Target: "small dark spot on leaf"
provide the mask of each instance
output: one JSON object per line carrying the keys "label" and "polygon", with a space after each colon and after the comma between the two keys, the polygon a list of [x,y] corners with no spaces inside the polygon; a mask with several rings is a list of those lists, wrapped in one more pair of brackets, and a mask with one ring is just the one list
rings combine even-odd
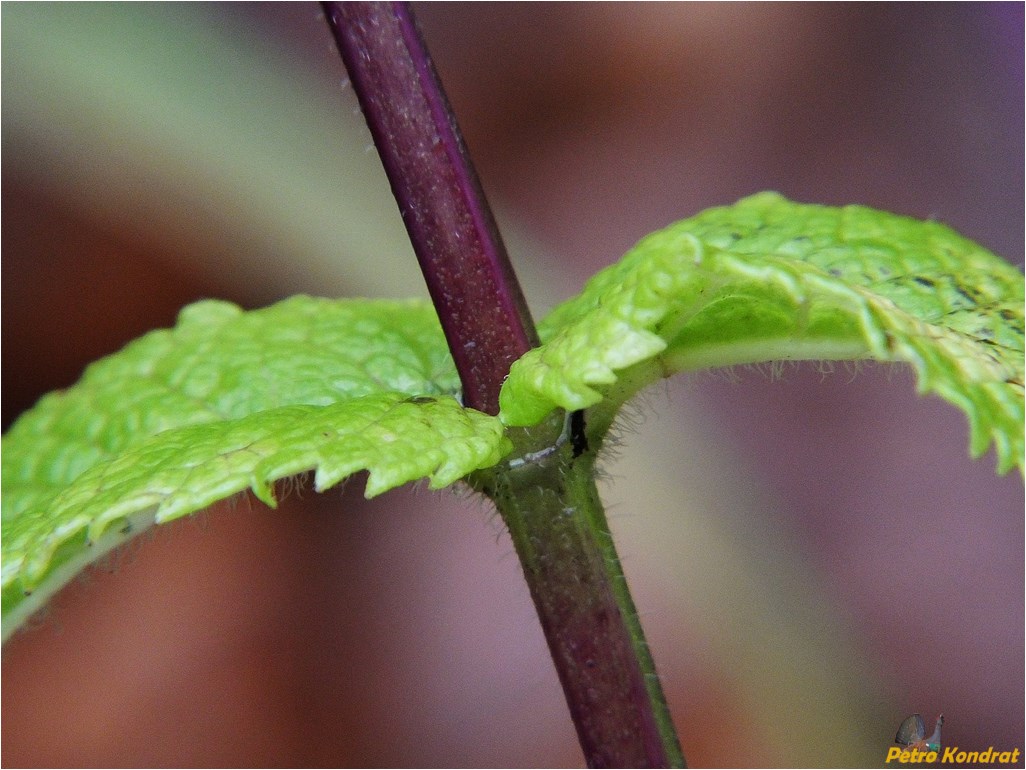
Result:
{"label": "small dark spot on leaf", "polygon": [[932,280],[923,276],[917,276],[912,279],[917,283],[928,288],[934,288],[936,284],[935,285],[935,281]]}
{"label": "small dark spot on leaf", "polygon": [[976,292],[970,287],[964,286],[956,282],[954,285],[956,292],[966,300],[970,305],[977,305],[977,299]]}
{"label": "small dark spot on leaf", "polygon": [[434,397],[426,396],[412,396],[414,397],[407,398],[406,402],[410,403],[419,404],[433,403],[435,401]]}
{"label": "small dark spot on leaf", "polygon": [[1008,323],[1011,329],[1021,334],[1023,333],[1023,319],[1010,309],[1002,309],[1000,313],[1001,318]]}
{"label": "small dark spot on leaf", "polygon": [[585,427],[584,414],[583,410],[579,410],[572,413],[570,417],[570,437],[573,450],[573,458],[578,457],[588,450],[588,444],[585,432]]}

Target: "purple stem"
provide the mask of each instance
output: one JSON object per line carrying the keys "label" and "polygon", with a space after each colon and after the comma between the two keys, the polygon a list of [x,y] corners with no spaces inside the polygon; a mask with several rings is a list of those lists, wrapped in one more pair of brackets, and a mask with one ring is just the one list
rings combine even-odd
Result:
{"label": "purple stem", "polygon": [[490,414],[497,414],[499,390],[512,362],[539,343],[533,322],[449,104],[408,6],[404,3],[358,2],[327,2],[322,4],[393,190],[461,378],[464,404]]}
{"label": "purple stem", "polygon": [[[463,385],[465,405],[497,415],[499,391],[513,361],[539,343],[530,315],[434,68],[406,3],[323,3],[327,17],[381,157],[435,305]],[[590,766],[664,766],[684,764],[678,743],[622,574],[594,486],[593,457],[585,452],[582,415],[570,420],[571,441],[555,443],[563,428],[563,415],[554,413],[547,423],[530,430],[508,431],[522,458],[547,448],[543,461],[479,472],[469,483],[493,498],[512,535],[587,759]]]}

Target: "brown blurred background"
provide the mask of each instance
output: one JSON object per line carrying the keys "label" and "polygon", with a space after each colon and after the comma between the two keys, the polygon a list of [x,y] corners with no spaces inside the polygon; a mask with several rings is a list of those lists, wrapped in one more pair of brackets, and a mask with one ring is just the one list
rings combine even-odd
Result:
{"label": "brown blurred background", "polygon": [[[689,761],[694,766],[880,766],[899,723],[910,712],[946,716],[944,743],[968,749],[1024,747],[1023,484],[1019,475],[995,477],[993,456],[969,460],[965,419],[944,401],[919,396],[903,368],[837,366],[830,376],[807,364],[774,381],[757,371],[682,377],[656,388],[629,411],[605,491],[613,526]],[[357,479],[343,491],[293,496],[275,512],[245,502],[160,528],[72,585],[3,652],[2,761],[5,766],[575,766],[583,762],[511,547],[492,510],[475,500],[413,488],[365,502]],[[1021,266],[1023,258],[1023,8],[1022,4],[431,4],[416,9],[537,316],[654,228],[765,188],[824,204],[858,202],[946,222]],[[73,383],[84,365],[150,328],[171,325],[181,304],[210,295],[257,307],[289,294],[400,296],[425,293],[340,61],[316,4],[3,4],[3,171],[2,391],[4,427],[45,391]]]}

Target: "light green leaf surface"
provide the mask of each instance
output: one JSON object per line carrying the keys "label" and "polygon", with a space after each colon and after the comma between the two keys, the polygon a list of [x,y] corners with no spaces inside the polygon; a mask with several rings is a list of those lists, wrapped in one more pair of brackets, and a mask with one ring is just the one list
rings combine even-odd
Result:
{"label": "light green leaf surface", "polygon": [[970,421],[972,454],[981,455],[993,442],[1000,472],[1023,463],[1023,275],[1016,268],[944,226],[856,206],[838,208],[791,203],[775,193],[762,193],[728,207],[712,209],[646,237],[618,263],[595,276],[580,295],[555,309],[539,328],[545,344],[516,361],[502,391],[500,417],[508,425],[534,425],[555,407],[575,410],[598,405],[588,420],[603,430],[622,401],[661,376],[702,368],[777,360],[870,358],[911,363],[922,392],[935,392],[963,410]]}
{"label": "light green leaf surface", "polygon": [[423,302],[337,301],[297,297],[249,314],[226,302],[205,301],[184,309],[176,328],[149,333],[116,354],[93,364],[74,388],[48,395],[14,425],[3,440],[3,623],[5,636],[78,570],[150,523],[172,520],[247,489],[273,507],[273,482],[313,469],[316,490],[326,489],[358,470],[368,469],[367,497],[426,476],[432,489],[447,486],[475,469],[493,466],[511,448],[498,419],[463,407],[454,399],[459,383],[432,307]]}
{"label": "light green leaf surface", "polygon": [[247,489],[272,506],[274,482],[311,470],[320,491],[365,468],[369,496],[423,477],[436,489],[498,462],[513,449],[503,427],[537,425],[552,409],[589,409],[587,426],[597,446],[620,404],[657,378],[700,368],[774,360],[871,358],[911,363],[923,391],[934,391],[963,409],[969,419],[973,454],[995,445],[1000,471],[1023,463],[1023,274],[997,257],[941,225],[857,207],[833,208],[792,203],[768,192],[678,223],[645,239],[619,263],[598,274],[578,297],[559,306],[539,327],[544,344],[515,363],[501,393],[499,418],[462,408],[456,400],[459,382],[433,309],[427,303],[294,298],[249,314],[226,302],[205,301],[184,309],[175,329],[151,333],[91,366],[75,387],[43,397],[3,438],[3,638],[80,569],[146,526],[182,516]]}

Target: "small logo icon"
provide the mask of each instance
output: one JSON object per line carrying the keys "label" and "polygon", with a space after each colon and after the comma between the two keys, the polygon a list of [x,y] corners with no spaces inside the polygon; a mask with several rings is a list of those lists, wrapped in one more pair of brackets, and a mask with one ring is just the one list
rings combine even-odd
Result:
{"label": "small logo icon", "polygon": [[895,737],[895,743],[913,750],[932,752],[939,752],[941,740],[941,729],[944,722],[943,714],[938,716],[933,733],[929,738],[925,738],[925,724],[921,715],[917,713],[909,716],[902,722]]}

